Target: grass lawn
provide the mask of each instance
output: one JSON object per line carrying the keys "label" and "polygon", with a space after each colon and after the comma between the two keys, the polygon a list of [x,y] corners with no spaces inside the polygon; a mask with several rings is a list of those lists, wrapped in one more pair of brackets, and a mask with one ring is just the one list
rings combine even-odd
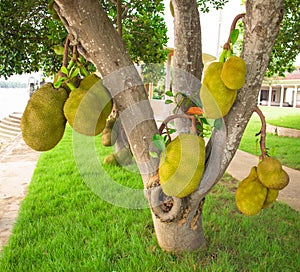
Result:
{"label": "grass lawn", "polygon": [[[19,216],[8,244],[0,257],[0,271],[110,271],[246,271],[300,271],[300,220],[299,213],[281,203],[276,203],[270,208],[264,210],[258,215],[251,217],[242,216],[237,210],[234,201],[234,193],[237,183],[229,176],[224,176],[222,182],[216,186],[206,198],[203,215],[203,224],[207,240],[207,249],[193,253],[173,254],[164,252],[159,248],[155,236],[149,209],[134,210],[117,207],[102,200],[88,188],[75,165],[72,149],[70,128],[56,149],[43,153],[38,163],[30,185],[28,193],[22,204]],[[137,174],[120,168],[106,167],[107,172],[114,180],[135,188],[142,188],[141,179]],[[101,160],[112,150],[98,146],[97,150]]]}
{"label": "grass lawn", "polygon": [[[300,138],[282,137],[275,135],[271,134],[267,134],[266,145],[269,150],[271,156],[275,156],[280,160],[282,164],[292,168],[300,170]],[[256,113],[254,113],[249,122],[246,129],[240,144],[239,149],[250,153],[258,156],[260,155],[259,142],[259,137],[255,137],[255,134],[260,131],[261,125],[260,120]],[[268,120],[280,120],[280,118],[283,120],[288,120],[285,124],[289,126],[290,123],[289,120],[293,120],[294,116],[300,125],[300,109],[287,108],[261,107],[261,111],[262,110],[266,118],[267,123],[272,123]],[[279,125],[277,122],[273,125]],[[299,113],[296,116],[295,113],[295,112]],[[287,115],[292,113],[293,115]]]}
{"label": "grass lawn", "polygon": [[298,129],[300,130],[300,109],[298,108],[287,108],[267,107],[260,107],[264,114],[266,118],[267,123],[273,125],[282,127]]}

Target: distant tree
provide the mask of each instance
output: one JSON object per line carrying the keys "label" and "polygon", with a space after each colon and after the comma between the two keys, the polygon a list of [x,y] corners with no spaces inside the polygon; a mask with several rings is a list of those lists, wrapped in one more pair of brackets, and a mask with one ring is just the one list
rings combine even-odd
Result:
{"label": "distant tree", "polygon": [[[56,54],[54,48],[58,46],[63,46],[65,40],[67,36],[67,32],[60,20],[53,20],[52,16],[48,10],[48,0],[31,0],[17,1],[1,0],[0,5],[0,76],[8,77],[14,74],[28,73],[42,70],[47,74],[52,74],[60,69],[62,60],[62,56]],[[164,6],[162,0],[141,1],[123,0],[121,7],[123,38],[127,48],[130,53],[133,60],[137,63],[162,63],[166,58],[168,52],[164,48],[167,42],[167,29],[163,18]],[[103,0],[105,1],[100,1],[102,6],[106,11],[113,22],[116,29],[117,27],[117,14],[116,1]]]}
{"label": "distant tree", "polygon": [[291,72],[295,69],[294,65],[296,58],[300,53],[300,22],[299,18],[300,12],[300,0],[285,0],[285,10],[283,19],[280,26],[280,32],[277,38],[271,54],[270,63],[266,75],[269,76],[276,74],[283,76],[286,71]]}

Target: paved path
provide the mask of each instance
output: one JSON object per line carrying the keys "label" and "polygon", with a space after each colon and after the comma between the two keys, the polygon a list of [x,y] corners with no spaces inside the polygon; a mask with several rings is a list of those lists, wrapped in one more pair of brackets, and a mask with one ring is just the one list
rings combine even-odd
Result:
{"label": "paved path", "polygon": [[[286,203],[295,210],[300,211],[300,171],[294,170],[294,169],[283,166],[283,168],[289,175],[290,181],[287,187],[280,191],[278,198],[278,200]],[[238,150],[227,170],[228,173],[238,180],[242,180],[247,177],[249,173],[252,166],[257,166],[258,162],[258,157],[240,150]]]}
{"label": "paved path", "polygon": [[20,205],[27,191],[27,188],[35,168],[39,155],[39,153],[29,148],[24,142],[21,135],[19,135],[4,148],[1,149],[0,154],[0,253],[2,247],[6,244],[14,223],[17,217]]}

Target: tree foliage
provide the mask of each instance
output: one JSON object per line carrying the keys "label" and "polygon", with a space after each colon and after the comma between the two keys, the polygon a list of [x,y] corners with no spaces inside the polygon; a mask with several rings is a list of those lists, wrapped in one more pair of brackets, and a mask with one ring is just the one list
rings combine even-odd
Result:
{"label": "tree foliage", "polygon": [[299,0],[285,0],[285,13],[283,19],[281,23],[280,32],[277,38],[271,54],[271,58],[267,74],[269,76],[276,74],[283,76],[285,72],[292,72],[294,69],[294,63],[297,57],[300,53],[300,22],[299,18],[300,10],[300,4]]}
{"label": "tree foliage", "polygon": [[220,0],[216,1],[212,0],[197,0],[197,4],[198,4],[201,11],[202,12],[206,13],[210,11],[211,8],[216,9],[222,9],[227,2],[229,2],[229,0]]}
{"label": "tree foliage", "polygon": [[43,69],[46,73],[60,66],[61,59],[57,54],[56,56],[52,48],[55,44],[61,44],[67,35],[62,24],[58,21],[52,20],[51,15],[47,12],[48,1],[44,0],[32,1],[34,0],[17,1],[1,0],[0,5],[0,20],[1,24],[0,29],[0,75],[8,77],[14,74],[18,74],[34,72]]}
{"label": "tree foliage", "polygon": [[[62,46],[67,36],[67,32],[59,20],[54,20],[48,10],[48,0],[36,0],[15,1],[1,0],[0,5],[1,26],[0,35],[0,53],[1,57],[0,66],[0,75],[8,77],[14,74],[30,73],[42,69],[46,74],[50,74],[59,70],[62,61],[62,57],[55,54],[53,47],[58,45]],[[143,62],[147,63],[156,62],[163,62],[166,58],[167,52],[164,48],[167,42],[167,29],[163,18],[164,6],[162,0],[141,1],[125,0],[122,1],[123,21],[123,38],[131,55],[132,59],[136,62]],[[116,25],[116,5],[115,1],[101,1],[102,5]]]}

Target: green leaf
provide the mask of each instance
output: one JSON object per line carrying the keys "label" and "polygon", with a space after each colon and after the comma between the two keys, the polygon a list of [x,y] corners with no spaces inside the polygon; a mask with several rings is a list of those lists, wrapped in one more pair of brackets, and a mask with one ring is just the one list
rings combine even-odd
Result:
{"label": "green leaf", "polygon": [[154,158],[159,158],[158,154],[157,153],[153,151],[149,151],[149,155]]}
{"label": "green leaf", "polygon": [[165,104],[169,104],[173,103],[173,101],[169,99],[167,99],[166,101],[165,99]]}
{"label": "green leaf", "polygon": [[54,86],[54,88],[58,88],[62,85],[62,81],[58,81],[53,84]]}
{"label": "green leaf", "polygon": [[173,95],[172,91],[168,91],[164,94],[170,97],[174,97],[174,93]]}
{"label": "green leaf", "polygon": [[220,55],[219,59],[219,63],[220,62],[224,63],[226,59],[226,57],[228,50],[227,49],[223,49],[223,50]]}
{"label": "green leaf", "polygon": [[219,130],[220,129],[221,129],[223,124],[222,119],[223,118],[218,118],[220,119],[216,119],[214,123],[214,127]]}
{"label": "green leaf", "polygon": [[68,69],[64,66],[63,67],[62,65],[61,70],[65,75],[68,75]]}
{"label": "green leaf", "polygon": [[233,29],[230,35],[230,38],[232,45],[235,44],[239,36],[239,30],[237,29]]}
{"label": "green leaf", "polygon": [[169,130],[169,134],[172,134],[176,132],[178,130],[170,128],[169,128],[168,132]]}
{"label": "green leaf", "polygon": [[58,45],[55,45],[54,47],[53,45],[53,49],[56,55],[63,55],[64,53],[64,47]]}
{"label": "green leaf", "polygon": [[160,134],[155,134],[152,139],[152,141],[155,147],[159,149],[160,151],[164,151],[166,146],[165,143],[163,136],[159,135]]}
{"label": "green leaf", "polygon": [[75,90],[77,88],[70,82],[68,82],[67,85],[71,91]]}
{"label": "green leaf", "polygon": [[76,75],[77,77],[80,71],[80,68],[78,67],[72,72],[71,77],[71,79],[76,77]]}

